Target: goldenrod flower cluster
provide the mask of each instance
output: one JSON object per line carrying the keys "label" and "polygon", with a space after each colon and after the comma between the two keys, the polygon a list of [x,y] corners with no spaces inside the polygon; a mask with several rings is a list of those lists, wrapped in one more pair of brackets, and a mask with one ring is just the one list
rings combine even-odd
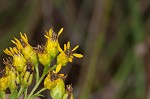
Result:
{"label": "goldenrod flower cluster", "polygon": [[[28,94],[24,92],[32,82],[35,72],[36,78],[36,83],[33,89],[29,95],[24,98],[26,99],[32,99],[34,95],[35,96],[41,96],[38,92],[34,94],[34,92],[43,79],[44,79],[44,89],[40,89],[42,90],[46,89],[50,90],[50,94],[53,99],[73,99],[72,89],[71,85],[67,85],[65,90],[65,85],[64,81],[66,77],[64,74],[59,74],[60,69],[61,71],[62,66],[66,66],[67,64],[68,63],[73,61],[74,57],[81,58],[84,56],[76,53],[72,53],[79,47],[79,45],[72,49],[71,50],[70,43],[69,41],[67,44],[64,44],[64,49],[62,50],[59,44],[59,43],[58,39],[62,32],[63,32],[63,28],[57,33],[56,33],[51,29],[44,35],[47,40],[45,45],[37,45],[37,47],[33,47],[29,44],[28,39],[26,34],[20,33],[20,39],[18,39],[14,37],[14,40],[10,40],[16,45],[14,47],[10,47],[5,49],[4,52],[5,53],[11,57],[5,58],[3,60],[4,65],[5,63],[5,67],[4,69],[0,71],[0,92],[4,91],[8,88],[10,89],[11,93],[16,92],[18,93],[14,99],[20,98],[19,97],[22,93],[26,94]],[[40,78],[38,67],[38,63],[41,63],[44,67],[43,73],[41,77]],[[57,60],[55,65],[51,67],[50,65],[52,61],[55,57]],[[47,75],[45,79],[43,78]]]}

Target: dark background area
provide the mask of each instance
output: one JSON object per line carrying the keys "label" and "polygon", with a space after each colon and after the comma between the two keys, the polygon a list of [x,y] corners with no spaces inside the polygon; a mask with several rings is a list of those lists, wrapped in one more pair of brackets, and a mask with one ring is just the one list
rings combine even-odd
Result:
{"label": "dark background area", "polygon": [[[46,30],[47,32],[52,26],[54,30],[57,33],[61,27],[65,28],[63,32],[59,38],[59,42],[61,47],[70,40],[72,48],[79,44],[81,46],[75,51],[84,55],[84,58],[80,59],[75,58],[73,62],[68,64],[61,72],[68,74],[68,76],[65,82],[68,84],[72,83],[74,89],[73,92],[76,99],[150,99],[150,31],[150,0],[0,0],[0,52],[1,66],[3,66],[2,62],[2,58],[6,57],[3,51],[6,47],[13,46],[11,40],[15,37],[19,37],[19,31],[27,34],[29,42],[32,46],[36,46],[38,44],[45,44],[45,40],[44,35]],[[45,91],[45,99],[50,99],[49,91]]]}

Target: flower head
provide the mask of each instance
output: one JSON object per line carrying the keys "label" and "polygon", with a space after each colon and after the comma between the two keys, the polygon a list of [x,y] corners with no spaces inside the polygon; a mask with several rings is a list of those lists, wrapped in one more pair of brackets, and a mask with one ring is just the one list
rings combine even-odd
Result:
{"label": "flower head", "polygon": [[46,79],[45,77],[44,84],[45,88],[49,89],[50,90],[55,87],[56,87],[57,83],[57,79],[62,79],[63,80],[67,77],[63,75],[65,74],[58,74],[53,71],[52,71],[48,73]]}
{"label": "flower head", "polygon": [[9,82],[9,79],[6,73],[6,71],[7,70],[3,69],[1,70],[0,71],[0,92],[3,91],[5,91],[8,86]]}
{"label": "flower head", "polygon": [[53,99],[62,99],[63,96],[65,92],[65,84],[63,79],[61,78],[59,78],[55,80],[55,82],[56,86],[52,88],[51,89],[50,94]]}
{"label": "flower head", "polygon": [[20,85],[20,80],[18,71],[17,71],[15,66],[13,65],[13,61],[9,58],[5,58],[7,59],[3,59],[3,63],[4,63],[6,68],[5,68],[7,76],[8,76],[9,80],[9,86],[10,90],[12,90],[17,89],[18,85],[19,83]]}
{"label": "flower head", "polygon": [[14,37],[14,40],[11,40],[17,47],[20,51],[21,50],[25,47],[29,45],[27,36],[24,32],[24,36],[20,31],[21,40],[20,38],[20,42],[17,38]]}
{"label": "flower head", "polygon": [[74,57],[81,58],[84,56],[82,54],[72,53],[80,46],[78,45],[71,50],[70,46],[70,42],[68,42],[66,46],[66,44],[64,44],[64,50],[63,50],[59,47],[60,54],[57,56],[57,62],[58,66],[57,66],[56,70],[58,73],[61,68],[61,66],[67,66],[65,65],[69,62],[72,62]]}
{"label": "flower head", "polygon": [[20,37],[20,42],[17,38],[13,38],[15,39],[11,41],[17,46],[17,47],[19,51],[21,51],[25,58],[31,61],[34,65],[37,64],[37,57],[36,53],[33,48],[28,42],[28,39],[26,34],[24,32],[24,36],[21,32],[20,34],[21,38]]}
{"label": "flower head", "polygon": [[18,71],[21,72],[26,65],[26,59],[24,57],[16,47],[11,48],[11,46],[8,50],[7,47],[4,51],[6,54],[13,57],[13,62],[12,60],[13,64],[12,62],[13,66],[15,66]]}
{"label": "flower head", "polygon": [[28,61],[27,61],[26,65],[26,69],[25,67],[23,71],[21,74],[21,84],[24,86],[28,86],[32,83],[33,77],[34,67],[32,63]]}
{"label": "flower head", "polygon": [[45,36],[47,39],[47,41],[45,46],[45,50],[50,54],[52,58],[56,57],[56,56],[58,53],[59,52],[58,47],[59,46],[58,39],[63,30],[63,29],[62,27],[58,33],[57,35],[51,28],[48,33],[47,31]]}
{"label": "flower head", "polygon": [[47,66],[49,63],[50,65],[50,63],[52,60],[49,53],[47,53],[46,49],[45,51],[45,46],[40,45],[42,46],[38,45],[37,45],[36,49],[39,61],[42,65]]}

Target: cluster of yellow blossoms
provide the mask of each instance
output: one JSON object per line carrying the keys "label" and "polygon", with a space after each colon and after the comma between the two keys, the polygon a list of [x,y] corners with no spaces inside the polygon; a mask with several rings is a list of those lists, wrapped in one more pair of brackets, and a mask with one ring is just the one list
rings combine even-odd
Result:
{"label": "cluster of yellow blossoms", "polygon": [[[28,39],[25,33],[24,34],[20,33],[21,38],[19,39],[15,38],[11,41],[17,46],[13,47],[5,48],[4,53],[5,53],[10,56],[10,57],[3,59],[3,63],[5,64],[5,68],[0,71],[0,98],[1,96],[1,92],[5,92],[6,89],[9,88],[11,92],[11,94],[16,93],[16,97],[13,99],[17,99],[22,93],[27,94],[27,91],[26,93],[24,92],[32,82],[35,73],[36,79],[36,85],[28,96],[24,97],[26,99],[31,99],[35,97],[33,96],[40,96],[39,92],[42,92],[40,91],[35,94],[34,93],[38,86],[44,78],[47,74],[47,76],[44,81],[44,89],[46,89],[50,90],[50,94],[53,99],[73,99],[72,89],[73,89],[71,85],[67,85],[65,90],[65,85],[64,81],[66,77],[64,74],[59,74],[60,69],[61,71],[62,66],[66,66],[67,63],[72,62],[74,57],[81,58],[84,56],[76,53],[72,53],[80,46],[77,46],[71,50],[70,43],[64,44],[64,50],[61,49],[58,41],[58,37],[59,37],[63,30],[63,28],[61,28],[57,35],[51,28],[44,36],[48,39],[47,40],[45,45],[37,45],[37,47],[33,47],[28,43]],[[38,62],[42,64],[44,66],[43,73],[41,77],[39,75]],[[52,61],[56,57],[57,61],[55,65],[51,67],[50,65]]]}

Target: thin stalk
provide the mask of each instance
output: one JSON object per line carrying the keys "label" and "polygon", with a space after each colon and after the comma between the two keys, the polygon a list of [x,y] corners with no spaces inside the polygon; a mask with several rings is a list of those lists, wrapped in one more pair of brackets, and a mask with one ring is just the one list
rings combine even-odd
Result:
{"label": "thin stalk", "polygon": [[26,88],[23,86],[22,85],[17,95],[17,98],[19,98],[19,96],[24,92],[22,91]]}
{"label": "thin stalk", "polygon": [[5,94],[6,96],[5,91],[1,91],[0,94],[0,99],[5,99]]}
{"label": "thin stalk", "polygon": [[36,93],[34,95],[38,94],[44,91],[45,90],[47,89],[45,88],[43,88]]}
{"label": "thin stalk", "polygon": [[44,71],[41,77],[32,90],[27,99],[28,99],[32,96],[34,92],[38,87],[39,85],[42,81],[46,75],[48,71],[48,69],[46,70],[45,68],[45,73]]}
{"label": "thin stalk", "polygon": [[24,99],[27,99],[27,94],[28,86],[25,90],[24,95]]}
{"label": "thin stalk", "polygon": [[35,67],[36,73],[36,84],[38,82],[39,78],[39,74],[38,63],[37,63]]}
{"label": "thin stalk", "polygon": [[57,65],[55,65],[51,68],[49,69],[48,70],[49,66],[48,64],[47,67],[46,65],[43,71],[43,73],[41,77],[36,84],[27,98],[28,99],[30,98],[38,87],[39,85],[42,81],[48,72],[49,71],[51,71],[55,69]]}

